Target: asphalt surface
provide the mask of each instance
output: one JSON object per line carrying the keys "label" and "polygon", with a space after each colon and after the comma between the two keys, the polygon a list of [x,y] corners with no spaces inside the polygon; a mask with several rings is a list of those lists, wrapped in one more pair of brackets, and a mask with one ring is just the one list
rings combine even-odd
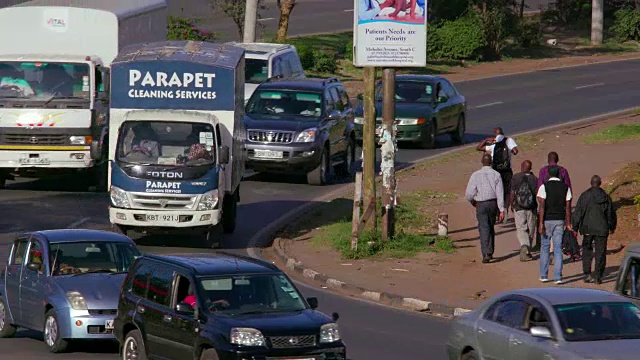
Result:
{"label": "asphalt surface", "polygon": [[[636,60],[549,71],[462,83],[456,87],[467,96],[470,109],[468,116],[468,141],[486,137],[495,126],[503,126],[507,134],[534,129],[637,105],[640,92],[640,75],[637,71],[640,61]],[[384,307],[340,296],[300,284],[303,295],[319,297],[321,312],[339,312],[343,336],[348,345],[349,357],[355,360],[414,359],[426,358],[436,360],[445,359],[443,346],[448,328],[446,320]],[[67,178],[54,181],[45,181],[10,183],[9,188],[0,192],[0,257],[6,258],[8,247],[15,235],[24,231],[67,227],[73,224],[80,227],[107,228],[107,195],[82,192]],[[277,178],[258,174],[243,181],[241,189],[242,202],[239,207],[239,225],[235,234],[226,238],[222,246],[243,253],[252,236],[288,211],[341,186],[316,187],[308,186],[300,179]],[[50,359],[39,334],[32,332],[19,332],[19,338],[0,340],[2,351],[0,358]],[[190,252],[188,239],[175,237],[142,239],[142,251],[155,253]],[[115,347],[107,345],[79,344],[74,353],[59,357],[63,359],[114,359]],[[440,149],[433,150],[400,149],[399,160],[407,162],[447,150],[448,142],[443,136]],[[152,246],[161,242],[166,246]]]}

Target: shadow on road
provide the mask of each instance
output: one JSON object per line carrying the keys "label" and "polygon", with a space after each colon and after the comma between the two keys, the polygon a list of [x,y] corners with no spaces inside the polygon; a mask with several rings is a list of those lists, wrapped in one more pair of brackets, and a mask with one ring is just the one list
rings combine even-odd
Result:
{"label": "shadow on road", "polygon": [[[111,341],[107,340],[94,340],[88,341],[81,340],[70,342],[66,353],[82,353],[105,354],[118,354],[118,343],[114,340]],[[20,330],[16,333],[15,338],[20,339],[33,339],[35,342],[29,346],[40,347],[46,352],[46,346],[43,341],[43,333],[31,330]]]}

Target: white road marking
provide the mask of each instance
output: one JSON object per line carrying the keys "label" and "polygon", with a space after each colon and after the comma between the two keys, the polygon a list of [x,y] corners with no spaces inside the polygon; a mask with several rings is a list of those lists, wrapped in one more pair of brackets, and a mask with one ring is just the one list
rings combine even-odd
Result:
{"label": "white road marking", "polygon": [[71,229],[77,228],[79,226],[85,223],[91,219],[88,217],[85,218],[83,218],[68,225],[66,228]]}
{"label": "white road marking", "polygon": [[587,88],[595,87],[600,86],[606,85],[603,83],[597,83],[595,84],[591,84],[580,86],[575,87],[576,90]]}
{"label": "white road marking", "polygon": [[274,18],[262,18],[257,20],[259,22],[274,20],[276,19]]}
{"label": "white road marking", "polygon": [[476,108],[481,108],[493,106],[503,104],[502,100],[497,102],[495,102],[479,105],[472,108],[478,109]]}
{"label": "white road marking", "polygon": [[353,9],[346,9],[342,11],[346,12],[352,12],[355,10]]}

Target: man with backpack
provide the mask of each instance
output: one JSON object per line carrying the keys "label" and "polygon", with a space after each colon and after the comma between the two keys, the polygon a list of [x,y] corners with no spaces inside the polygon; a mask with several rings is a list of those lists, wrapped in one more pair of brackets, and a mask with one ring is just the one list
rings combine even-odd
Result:
{"label": "man with backpack", "polygon": [[[553,151],[548,153],[548,165],[541,168],[539,172],[538,180],[537,185],[538,190],[550,177],[549,172],[549,168],[554,166],[558,168],[559,172],[559,176],[558,177],[564,184],[568,186],[569,190],[572,190],[572,187],[569,174],[566,168],[558,165],[559,160],[559,156],[557,152]],[[554,259],[553,255],[554,249],[553,244],[551,244],[551,259]],[[535,245],[538,247],[539,243]]]}
{"label": "man with backpack", "polygon": [[[487,153],[492,156],[492,168],[500,174],[504,189],[503,199],[505,204],[509,204],[509,199],[513,172],[511,166],[511,156],[519,154],[516,142],[511,138],[505,136],[502,128],[498,127],[494,129],[495,137],[486,139],[478,145],[476,149]],[[505,209],[506,211],[503,221],[507,222],[508,209]]]}
{"label": "man with backpack", "polygon": [[512,179],[511,186],[510,205],[514,212],[516,231],[517,238],[520,244],[520,261],[527,261],[532,259],[530,249],[535,238],[537,225],[537,209],[536,192],[537,178],[532,172],[532,161],[526,160],[521,163],[521,172],[514,175]]}

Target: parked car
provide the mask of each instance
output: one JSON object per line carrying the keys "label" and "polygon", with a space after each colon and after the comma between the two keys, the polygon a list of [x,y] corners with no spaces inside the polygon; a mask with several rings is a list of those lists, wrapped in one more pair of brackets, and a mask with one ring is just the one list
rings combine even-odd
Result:
{"label": "parked car", "polygon": [[640,242],[626,247],[624,258],[619,269],[614,291],[619,294],[627,298],[640,307]]}
{"label": "parked car", "polygon": [[119,341],[122,359],[144,359],[148,358],[217,360],[230,359],[311,359],[346,360],[346,348],[340,337],[336,314],[331,318],[315,310],[318,305],[317,298],[304,299],[288,277],[273,264],[251,258],[219,252],[209,254],[147,255],[138,258],[132,267],[123,287],[118,307],[118,316],[115,321],[115,333]]}
{"label": "parked car", "polygon": [[325,79],[308,78],[295,80],[277,79],[262,83],[256,90],[246,106],[245,119],[245,126],[247,130],[247,168],[257,172],[277,172],[289,174],[306,174],[308,183],[314,185],[322,185],[329,182],[333,167],[340,166],[339,171],[344,175],[351,175],[355,159],[355,149],[354,112],[342,83],[336,78]]}
{"label": "parked car", "polygon": [[488,301],[477,309],[454,318],[450,335],[446,344],[449,360],[478,360],[482,359],[503,360],[537,360],[542,359],[583,360],[603,359],[614,360],[637,360],[640,347],[640,309],[623,297],[606,291],[580,288],[539,288],[517,290],[501,294]]}
{"label": "parked car", "polygon": [[303,78],[306,76],[296,49],[293,45],[286,44],[266,43],[232,43],[245,49],[245,104],[259,85],[271,78]]}
{"label": "parked car", "polygon": [[50,352],[65,352],[69,340],[84,339],[113,339],[113,320],[116,314],[118,296],[128,268],[140,254],[133,241],[126,236],[106,231],[65,229],[33,232],[19,236],[13,243],[7,265],[2,272],[2,283],[0,287],[0,337],[5,338],[14,336],[17,326],[43,332],[45,343]]}
{"label": "parked car", "polygon": [[[417,75],[397,75],[395,79],[396,92],[395,97],[395,123],[397,127],[396,139],[398,143],[415,143],[426,149],[434,148],[436,144],[436,135],[449,134],[454,142],[463,143],[466,126],[466,117],[467,111],[466,100],[447,79],[439,76]],[[376,140],[378,140],[382,127],[382,103],[383,97],[382,82],[378,82],[376,86],[375,98],[376,114]],[[355,111],[356,137],[358,141],[362,143],[363,133],[363,112],[362,93],[358,97],[359,101]]]}

